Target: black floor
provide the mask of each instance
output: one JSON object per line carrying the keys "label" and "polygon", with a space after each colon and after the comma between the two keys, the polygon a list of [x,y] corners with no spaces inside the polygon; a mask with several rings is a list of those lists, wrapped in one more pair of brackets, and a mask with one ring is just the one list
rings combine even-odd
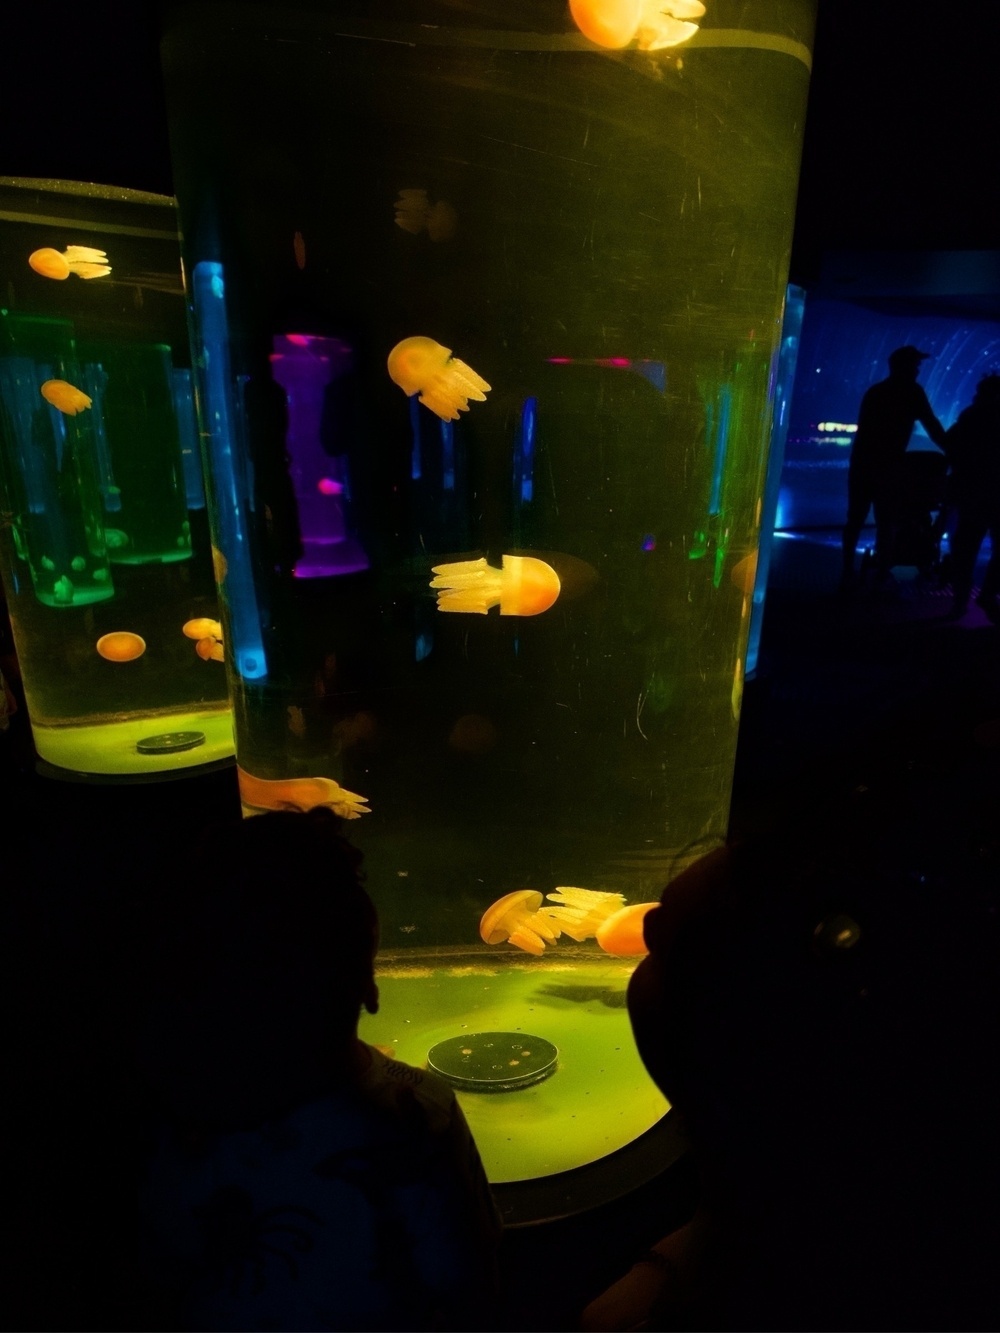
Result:
{"label": "black floor", "polygon": [[[5,911],[9,1218],[6,1270],[14,1278],[5,1304],[8,1327],[135,1329],[130,1250],[131,1198],[127,1163],[133,1115],[119,1055],[127,1042],[131,907],[151,860],[175,851],[182,832],[239,810],[233,770],[155,788],[80,786],[37,775],[23,712],[0,740],[0,873]],[[908,884],[905,913],[918,969],[922,950],[946,955],[956,974],[998,934],[1000,897],[1000,632],[976,609],[960,622],[949,621],[947,592],[899,572],[896,589],[842,597],[837,590],[839,551],[822,534],[801,534],[776,543],[758,671],[746,687],[733,805],[733,830],[752,833],[786,803],[861,809],[862,853]],[[580,1307],[692,1208],[695,1184],[685,1163],[634,1195],[591,1215],[512,1232],[506,1241],[504,1327],[517,1330],[573,1328]],[[984,1031],[965,1035],[970,1049],[992,1062],[995,1033],[984,1011]]]}

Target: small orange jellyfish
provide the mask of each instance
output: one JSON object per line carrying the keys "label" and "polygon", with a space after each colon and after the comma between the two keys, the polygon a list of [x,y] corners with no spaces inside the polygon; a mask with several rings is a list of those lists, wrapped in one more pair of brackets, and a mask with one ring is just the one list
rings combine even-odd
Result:
{"label": "small orange jellyfish", "polygon": [[187,621],[182,627],[182,632],[186,637],[196,640],[204,639],[206,637],[213,637],[221,640],[223,636],[221,622],[205,617],[201,617]]}
{"label": "small orange jellyfish", "polygon": [[739,560],[734,566],[731,572],[731,582],[746,596],[750,596],[753,592],[756,576],[758,558],[757,551],[753,552]]}
{"label": "small orange jellyfish", "polygon": [[83,410],[91,408],[93,399],[78,388],[66,381],[59,379],[51,379],[41,383],[40,393],[47,402],[64,414],[74,416]]}
{"label": "small orange jellyfish", "polygon": [[547,563],[534,557],[505,555],[500,569],[490,566],[484,558],[438,565],[432,571],[436,576],[429,585],[437,591],[438,611],[486,614],[490,608],[499,604],[501,616],[534,616],[548,610],[558,598],[561,586],[558,575]]}
{"label": "small orange jellyfish", "polygon": [[301,231],[295,231],[293,238],[293,253],[296,265],[299,270],[303,270],[306,263],[306,250],[304,238]]}
{"label": "small orange jellyfish", "polygon": [[247,806],[257,810],[287,810],[306,811],[318,806],[324,806],[343,819],[352,820],[371,812],[364,797],[346,790],[333,780],[323,777],[306,777],[277,780],[269,780],[256,777],[238,765],[237,770],[241,800]]}
{"label": "small orange jellyfish", "polygon": [[146,649],[146,644],[143,638],[136,633],[125,631],[106,633],[95,643],[98,654],[110,662],[121,663],[133,661],[142,656]]}
{"label": "small orange jellyfish", "polygon": [[572,18],[583,35],[596,44],[609,49],[619,49],[629,44],[635,36],[643,12],[643,0],[569,0],[569,7]]}
{"label": "small orange jellyfish", "polygon": [[419,401],[443,420],[458,421],[460,412],[468,410],[468,400],[483,401],[491,386],[462,361],[452,356],[451,350],[427,337],[417,336],[402,340],[390,352],[387,363],[390,377],[409,396],[419,393]]}
{"label": "small orange jellyfish", "polygon": [[617,957],[631,957],[645,955],[648,951],[643,935],[643,924],[646,914],[659,904],[655,902],[646,902],[626,906],[615,912],[599,925],[596,931],[596,941],[604,951]]}
{"label": "small orange jellyfish", "polygon": [[542,893],[533,890],[521,889],[503,896],[488,908],[480,921],[480,936],[488,944],[497,944],[506,941],[536,956],[543,955],[547,942],[554,942],[561,933],[560,927],[548,918],[548,913],[542,908]]}
{"label": "small orange jellyfish", "polygon": [[211,548],[211,552],[214,576],[217,583],[222,583],[228,573],[228,564],[224,555],[214,544]]}
{"label": "small orange jellyfish", "polygon": [[195,646],[198,656],[203,660],[213,660],[221,662],[225,661],[224,654],[224,644],[211,636],[198,640]]}
{"label": "small orange jellyfish", "polygon": [[56,280],[65,280],[71,273],[83,279],[91,279],[109,275],[112,270],[105,251],[86,246],[70,245],[61,253],[52,248],[41,248],[31,253],[28,258],[29,265],[36,272],[45,277]]}

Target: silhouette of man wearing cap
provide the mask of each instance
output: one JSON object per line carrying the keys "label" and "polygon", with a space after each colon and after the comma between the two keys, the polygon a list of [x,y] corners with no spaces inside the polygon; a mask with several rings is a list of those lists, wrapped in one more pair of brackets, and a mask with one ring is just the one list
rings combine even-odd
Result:
{"label": "silhouette of man wearing cap", "polygon": [[945,430],[933,412],[924,389],[917,383],[921,362],[930,355],[908,345],[896,349],[888,356],[889,377],[869,387],[862,400],[849,466],[847,519],[843,532],[843,584],[852,585],[855,576],[854,559],[858,540],[870,508],[874,508],[876,531],[875,571],[884,578],[890,571],[897,528],[902,463],[914,426],[919,421],[937,447],[944,449]]}

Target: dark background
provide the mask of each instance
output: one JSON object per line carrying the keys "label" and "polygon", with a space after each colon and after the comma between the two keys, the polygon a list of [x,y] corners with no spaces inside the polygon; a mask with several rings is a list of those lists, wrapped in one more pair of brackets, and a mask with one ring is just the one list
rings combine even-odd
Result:
{"label": "dark background", "polygon": [[[996,247],[1000,198],[996,131],[1000,5],[994,0],[967,0],[961,5],[925,0],[821,0],[791,278],[806,286],[817,276],[824,250],[989,249]],[[166,122],[157,51],[157,5],[150,0],[92,0],[87,5],[32,0],[6,7],[0,37],[0,174],[87,180],[172,194]]]}

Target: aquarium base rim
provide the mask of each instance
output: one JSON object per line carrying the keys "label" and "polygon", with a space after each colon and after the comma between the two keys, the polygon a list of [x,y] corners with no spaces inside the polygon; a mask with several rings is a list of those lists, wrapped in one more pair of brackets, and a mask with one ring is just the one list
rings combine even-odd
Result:
{"label": "aquarium base rim", "polygon": [[491,1191],[506,1228],[522,1228],[552,1223],[611,1204],[670,1171],[688,1152],[689,1146],[676,1113],[669,1109],[657,1122],[636,1139],[604,1157],[570,1170],[528,1180],[490,1184]]}
{"label": "aquarium base rim", "polygon": [[90,785],[127,786],[159,783],[197,777],[236,766],[236,759],[233,755],[181,767],[125,774],[117,773],[94,773],[64,768],[39,757],[35,760],[35,771],[40,777],[63,782]]}

